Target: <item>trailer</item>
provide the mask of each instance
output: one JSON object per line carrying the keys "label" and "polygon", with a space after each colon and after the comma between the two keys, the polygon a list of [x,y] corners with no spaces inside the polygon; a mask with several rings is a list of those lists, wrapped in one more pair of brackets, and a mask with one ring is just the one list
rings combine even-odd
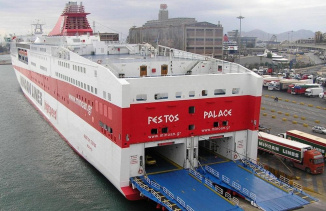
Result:
{"label": "trailer", "polygon": [[326,160],[326,139],[310,134],[296,130],[291,130],[284,133],[279,134],[279,136],[284,138],[299,142],[305,144],[311,145],[311,146],[322,154],[325,160]]}
{"label": "trailer", "polygon": [[266,77],[264,78],[263,79],[263,87],[269,88],[268,87],[269,83],[273,81],[278,82],[282,79],[278,77]]}
{"label": "trailer", "polygon": [[322,154],[318,151],[312,148],[312,146],[291,140],[291,141],[284,138],[263,132],[259,132],[258,139],[258,150],[266,151],[267,152],[279,156],[283,158],[288,162],[290,166],[298,168],[312,174],[319,174],[323,173],[324,169],[324,162]]}
{"label": "trailer", "polygon": [[[289,85],[297,83],[302,83],[299,80],[295,79],[283,79],[279,81],[273,81],[268,84],[268,90],[286,91],[288,89]],[[303,81],[306,82],[306,80]]]}

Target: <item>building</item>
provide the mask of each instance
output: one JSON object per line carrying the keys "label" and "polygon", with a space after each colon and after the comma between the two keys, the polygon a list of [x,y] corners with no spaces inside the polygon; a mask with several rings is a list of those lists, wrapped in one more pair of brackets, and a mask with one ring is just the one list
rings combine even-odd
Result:
{"label": "building", "polygon": [[257,38],[258,37],[241,37],[241,47],[252,48],[254,48],[256,46]]}
{"label": "building", "polygon": [[161,4],[159,13],[158,20],[152,20],[148,21],[141,27],[133,27],[129,30],[128,43],[149,43],[153,45],[162,45],[194,53],[210,56],[221,59],[223,54],[222,46],[223,34],[223,28],[220,23],[216,24],[205,22],[197,22],[195,18],[168,18],[167,4]]}
{"label": "building", "polygon": [[298,43],[303,44],[314,44],[315,42],[314,38],[309,38],[307,39],[300,39],[295,41],[295,43],[297,43],[300,44]]}
{"label": "building", "polygon": [[99,36],[100,36],[100,40],[103,41],[119,41],[119,34],[117,33],[100,33]]}

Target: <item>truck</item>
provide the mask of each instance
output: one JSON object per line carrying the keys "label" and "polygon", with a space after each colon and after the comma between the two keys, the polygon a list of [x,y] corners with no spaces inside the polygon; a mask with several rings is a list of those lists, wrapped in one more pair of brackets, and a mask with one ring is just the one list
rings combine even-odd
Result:
{"label": "truck", "polygon": [[[268,90],[272,90],[285,91],[288,89],[289,85],[297,83],[298,83],[302,82],[296,79],[283,79],[279,81],[273,81],[268,84]],[[303,80],[303,83],[306,83],[306,80]]]}
{"label": "truck", "polygon": [[323,93],[323,88],[319,87],[315,88],[310,88],[306,89],[305,94],[305,96],[310,97],[314,97],[319,96],[320,93]]}
{"label": "truck", "polygon": [[269,83],[273,81],[274,81],[278,82],[282,79],[278,77],[274,77],[268,76],[270,77],[263,77],[263,87],[266,87],[267,88]]}
{"label": "truck", "polygon": [[322,87],[318,84],[305,84],[301,85],[296,85],[291,88],[291,94],[295,95],[298,94],[305,94],[306,89],[311,88],[318,88]]}
{"label": "truck", "polygon": [[290,166],[298,168],[312,174],[320,174],[324,172],[324,160],[322,154],[317,150],[312,148],[312,146],[295,141],[290,140],[274,135],[263,132],[258,132],[258,150],[264,151],[281,157],[285,159],[289,164]]}
{"label": "truck", "polygon": [[306,144],[311,145],[311,146],[322,154],[325,161],[326,161],[326,139],[311,134],[296,130],[288,130],[290,131],[286,131],[286,133],[282,133],[278,134],[278,136],[291,140]]}

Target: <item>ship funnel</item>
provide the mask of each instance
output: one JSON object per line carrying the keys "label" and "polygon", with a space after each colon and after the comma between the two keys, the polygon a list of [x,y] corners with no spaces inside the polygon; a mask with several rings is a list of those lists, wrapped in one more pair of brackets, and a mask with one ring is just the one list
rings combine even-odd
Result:
{"label": "ship funnel", "polygon": [[49,34],[49,36],[75,36],[76,34],[83,35],[88,33],[92,35],[93,31],[89,24],[89,23],[86,16],[91,13],[86,13],[82,4],[78,5],[77,2],[69,2],[64,9],[62,14],[57,22],[57,23],[53,29]]}

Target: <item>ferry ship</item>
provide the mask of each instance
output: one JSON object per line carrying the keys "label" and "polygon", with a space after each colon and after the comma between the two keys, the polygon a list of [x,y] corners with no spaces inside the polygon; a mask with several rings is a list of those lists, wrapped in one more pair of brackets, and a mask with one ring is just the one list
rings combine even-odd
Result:
{"label": "ferry ship", "polygon": [[[262,78],[241,65],[160,45],[154,46],[147,44],[131,44],[100,41],[99,36],[94,34],[87,20],[87,14],[82,3],[68,2],[56,25],[48,36],[39,36],[34,39],[15,41],[11,42],[11,52],[12,64],[24,95],[73,149],[99,171],[129,200],[137,200],[146,197],[151,199],[169,210],[241,210],[235,195],[250,201],[254,206],[266,209],[274,206],[272,200],[279,201],[277,207],[286,208],[301,207],[308,202],[286,191],[261,179],[267,177],[278,180],[256,163],[260,107],[262,91]],[[280,197],[286,199],[286,203],[280,201]]]}

